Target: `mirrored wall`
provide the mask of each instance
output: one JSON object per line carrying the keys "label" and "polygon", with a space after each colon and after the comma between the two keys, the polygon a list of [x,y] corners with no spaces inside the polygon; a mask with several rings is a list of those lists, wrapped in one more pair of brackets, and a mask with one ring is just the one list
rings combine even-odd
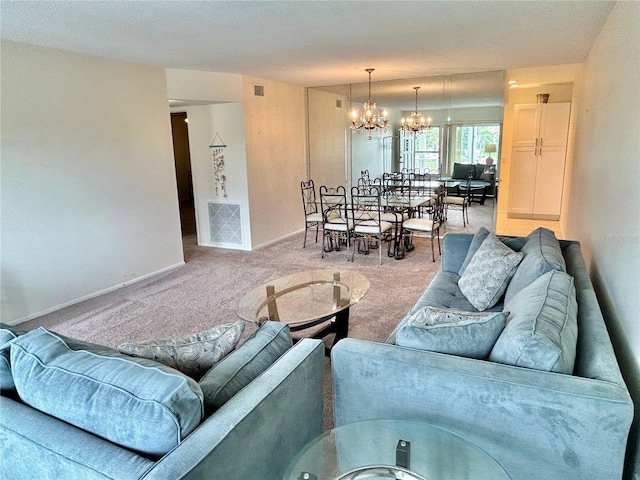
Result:
{"label": "mirrored wall", "polygon": [[[497,71],[428,77],[389,81],[375,81],[375,70],[371,87],[371,98],[379,110],[383,109],[387,112],[389,125],[385,132],[363,133],[350,129],[351,111],[360,112],[369,95],[368,74],[363,70],[363,82],[355,84],[308,88],[309,147],[309,175],[317,185],[354,185],[362,170],[369,170],[371,177],[381,177],[383,172],[400,171],[404,169],[437,171],[444,176],[451,173],[454,163],[484,163],[489,157],[499,169],[501,129],[503,115],[505,76],[504,71]],[[418,109],[425,118],[430,116],[432,128],[418,134],[400,131],[401,119],[415,110],[416,99],[415,86],[421,87],[418,91]]]}

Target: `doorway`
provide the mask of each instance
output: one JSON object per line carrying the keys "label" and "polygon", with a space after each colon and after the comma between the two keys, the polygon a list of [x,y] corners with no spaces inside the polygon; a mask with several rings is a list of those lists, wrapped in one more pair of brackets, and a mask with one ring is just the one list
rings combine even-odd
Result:
{"label": "doorway", "polygon": [[171,112],[171,121],[176,178],[178,194],[182,234],[183,238],[190,236],[196,236],[196,221],[190,153],[189,147],[188,124],[188,120],[186,112]]}

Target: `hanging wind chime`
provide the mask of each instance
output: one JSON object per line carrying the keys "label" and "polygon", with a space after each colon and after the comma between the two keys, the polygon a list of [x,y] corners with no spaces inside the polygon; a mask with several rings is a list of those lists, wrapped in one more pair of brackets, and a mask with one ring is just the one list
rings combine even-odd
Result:
{"label": "hanging wind chime", "polygon": [[219,197],[222,193],[222,197],[227,197],[225,168],[223,151],[226,146],[218,133],[217,132],[212,142],[209,146],[211,148],[212,154],[214,172],[215,190],[216,197]]}

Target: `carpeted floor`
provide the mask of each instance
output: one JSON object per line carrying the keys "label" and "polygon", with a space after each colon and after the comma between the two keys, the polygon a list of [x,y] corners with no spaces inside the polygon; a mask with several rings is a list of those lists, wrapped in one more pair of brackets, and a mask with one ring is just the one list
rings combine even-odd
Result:
{"label": "carpeted floor", "polygon": [[[303,233],[295,234],[263,248],[250,252],[196,246],[195,234],[184,237],[184,266],[46,315],[20,325],[25,331],[42,326],[64,335],[95,343],[113,347],[125,342],[135,342],[194,333],[219,324],[239,321],[235,311],[237,301],[243,294],[273,278],[304,270],[329,268],[354,269],[368,277],[371,285],[367,295],[351,308],[349,337],[377,341],[383,340],[419,297],[439,268],[441,259],[432,262],[429,239],[416,239],[416,248],[400,261],[384,256],[383,265],[379,267],[377,254],[356,255],[353,263],[346,261],[346,251],[329,252],[321,259],[321,243],[314,243],[314,235],[310,231],[307,249],[302,248]],[[469,210],[470,225],[463,229],[460,211],[450,211],[446,230],[473,233],[482,225],[493,231],[493,201],[489,200],[483,207],[475,204]],[[325,372],[325,425],[328,429],[332,423],[330,364],[327,358]],[[255,325],[247,323],[242,340],[255,331]]]}

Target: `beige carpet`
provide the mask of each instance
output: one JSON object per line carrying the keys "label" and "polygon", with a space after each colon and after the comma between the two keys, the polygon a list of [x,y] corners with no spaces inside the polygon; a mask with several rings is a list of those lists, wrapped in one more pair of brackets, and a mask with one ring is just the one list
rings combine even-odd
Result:
{"label": "beige carpet", "polygon": [[[25,331],[42,326],[64,335],[95,343],[113,347],[125,342],[135,342],[197,332],[219,324],[238,321],[235,310],[238,299],[246,292],[276,277],[308,269],[336,268],[357,270],[369,278],[371,286],[366,296],[350,310],[349,337],[378,341],[383,340],[419,297],[439,268],[441,259],[432,262],[429,239],[416,239],[416,249],[399,261],[383,255],[383,264],[379,267],[377,254],[355,255],[355,262],[347,262],[345,251],[327,253],[322,260],[320,243],[314,243],[314,236],[310,231],[307,249],[302,248],[303,233],[299,233],[252,252],[229,250],[197,246],[194,235],[184,237],[185,266],[43,316],[20,325]],[[483,207],[475,204],[469,210],[470,225],[462,228],[461,211],[450,211],[446,231],[474,233],[481,225],[493,230],[493,203],[490,199]],[[325,426],[331,427],[330,365],[327,358],[325,373]],[[246,324],[243,339],[255,331],[255,324]]]}

